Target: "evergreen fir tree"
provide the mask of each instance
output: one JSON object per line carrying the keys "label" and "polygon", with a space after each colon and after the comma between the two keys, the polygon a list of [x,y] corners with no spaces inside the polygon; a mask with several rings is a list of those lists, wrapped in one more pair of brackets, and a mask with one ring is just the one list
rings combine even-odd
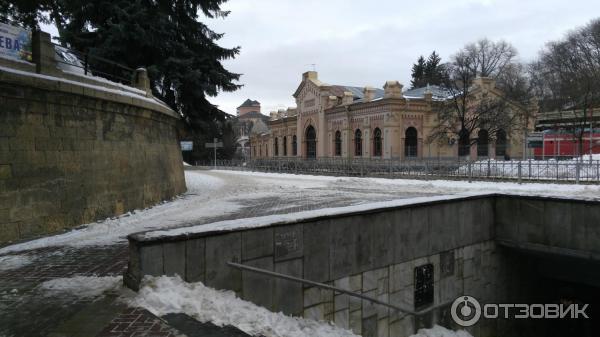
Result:
{"label": "evergreen fir tree", "polygon": [[422,87],[424,84],[424,78],[426,65],[426,61],[422,55],[418,58],[417,63],[413,64],[411,77],[412,77],[411,83],[411,87],[414,88]]}
{"label": "evergreen fir tree", "polygon": [[105,58],[132,68],[147,67],[153,94],[183,116],[187,135],[193,135],[198,145],[215,137],[220,137],[226,128],[227,115],[209,102],[208,97],[214,97],[221,91],[233,91],[242,87],[236,83],[240,76],[225,69],[221,62],[235,57],[240,52],[240,47],[224,48],[216,44],[223,35],[213,31],[200,21],[199,13],[209,18],[224,18],[230,13],[220,9],[225,0],[68,0],[0,0],[2,9],[7,8],[13,20],[36,29],[42,21],[50,21],[56,25],[60,34],[60,42],[75,50],[86,51],[91,55]]}
{"label": "evergreen fir tree", "polygon": [[430,56],[429,56],[425,65],[424,74],[424,79],[425,85],[429,84],[430,85],[440,85],[442,81],[443,69],[441,64],[441,59],[437,53],[434,50]]}

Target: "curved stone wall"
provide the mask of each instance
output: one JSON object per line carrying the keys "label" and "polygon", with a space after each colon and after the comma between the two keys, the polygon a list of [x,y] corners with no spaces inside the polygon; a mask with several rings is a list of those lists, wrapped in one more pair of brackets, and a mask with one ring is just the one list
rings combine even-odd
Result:
{"label": "curved stone wall", "polygon": [[88,82],[43,75],[4,67],[0,65],[0,244],[56,232],[137,209],[148,207],[185,192],[185,184],[181,154],[176,133],[177,114],[142,90],[124,86],[94,85]]}

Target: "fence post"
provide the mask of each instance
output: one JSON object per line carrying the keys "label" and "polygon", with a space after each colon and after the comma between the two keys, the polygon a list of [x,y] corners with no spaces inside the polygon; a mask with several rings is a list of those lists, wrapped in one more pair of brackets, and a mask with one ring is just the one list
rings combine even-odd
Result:
{"label": "fence post", "polygon": [[468,163],[468,182],[471,183],[472,181],[472,164],[470,160]]}
{"label": "fence post", "polygon": [[150,85],[150,81],[146,69],[142,67],[136,69],[132,80],[132,86],[145,92],[147,97],[152,97],[152,93]]}
{"label": "fence post", "polygon": [[580,173],[581,163],[579,159],[577,159],[576,162],[576,184],[579,184],[580,180]]}
{"label": "fence post", "polygon": [[521,184],[522,184],[522,161],[518,161],[518,183]]}

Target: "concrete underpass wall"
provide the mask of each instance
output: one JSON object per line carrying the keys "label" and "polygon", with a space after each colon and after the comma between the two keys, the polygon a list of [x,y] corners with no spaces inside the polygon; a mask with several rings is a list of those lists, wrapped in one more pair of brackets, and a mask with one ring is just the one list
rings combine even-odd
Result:
{"label": "concrete underpass wall", "polygon": [[56,232],[100,219],[121,214],[130,210],[148,207],[184,192],[186,188],[181,155],[176,132],[177,114],[143,91],[132,88],[128,90],[88,84],[53,76],[40,75],[33,72],[35,67],[31,64],[31,72],[0,68],[0,244]]}
{"label": "concrete underpass wall", "polygon": [[[364,336],[407,336],[415,332],[418,327],[430,326],[436,322],[452,328],[448,305],[459,295],[470,294],[483,301],[493,302],[503,294],[507,264],[498,256],[493,227],[494,197],[484,196],[431,202],[310,219],[294,224],[276,224],[261,228],[148,239],[143,235],[130,235],[130,262],[125,278],[127,285],[136,290],[143,275],[179,275],[189,282],[200,281],[210,287],[233,290],[243,298],[272,310],[317,319],[334,321],[336,325],[350,329]],[[344,295],[335,295],[330,291],[232,268],[226,265],[229,260],[314,281],[331,284],[414,310],[415,278],[414,268],[431,263],[434,269],[434,301],[426,307],[436,309],[419,316],[403,316],[385,307]],[[482,322],[471,331],[479,336],[488,336],[495,328],[495,322]]]}
{"label": "concrete underpass wall", "polygon": [[495,205],[495,224],[496,240],[503,245],[528,251],[574,257],[587,259],[600,260],[600,203],[596,201],[555,199],[551,198],[498,196]]}

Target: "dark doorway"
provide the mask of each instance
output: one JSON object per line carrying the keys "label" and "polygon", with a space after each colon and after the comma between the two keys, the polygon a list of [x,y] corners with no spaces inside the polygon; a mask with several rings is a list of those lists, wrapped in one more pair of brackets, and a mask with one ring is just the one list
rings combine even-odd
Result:
{"label": "dark doorway", "polygon": [[306,140],[306,157],[309,158],[316,158],[316,132],[313,126],[311,125],[310,124],[306,130],[305,136]]}
{"label": "dark doorway", "polygon": [[374,156],[379,157],[383,156],[382,155],[382,141],[381,130],[377,127],[374,131],[373,142],[374,140]]}
{"label": "dark doorway", "polygon": [[477,146],[477,156],[480,157],[487,157],[489,154],[488,150],[489,140],[488,131],[484,129],[480,129],[478,133]]}
{"label": "dark doorway", "polygon": [[415,127],[410,127],[406,129],[405,134],[405,157],[417,157],[418,155],[418,133]]}
{"label": "dark doorway", "polygon": [[498,130],[496,134],[496,141],[495,154],[497,158],[503,158],[506,156],[507,138],[506,132],[503,130]]}
{"label": "dark doorway", "polygon": [[342,144],[341,133],[340,131],[336,131],[335,136],[335,156],[341,156],[342,152]]}

